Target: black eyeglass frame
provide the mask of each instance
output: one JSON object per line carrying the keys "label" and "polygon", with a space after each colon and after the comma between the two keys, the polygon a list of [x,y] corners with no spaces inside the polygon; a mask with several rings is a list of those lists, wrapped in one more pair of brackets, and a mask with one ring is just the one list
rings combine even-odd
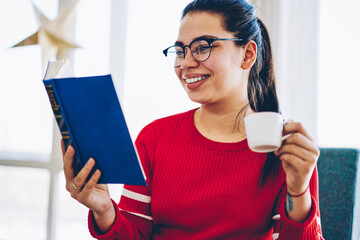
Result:
{"label": "black eyeglass frame", "polygon": [[[239,39],[223,38],[206,38],[202,39],[196,39],[192,41],[189,45],[182,45],[176,44],[169,47],[163,50],[163,54],[167,57],[168,51],[170,48],[175,47],[181,47],[184,53],[183,60],[185,59],[186,55],[186,48],[187,46],[190,50],[191,54],[197,62],[203,62],[209,59],[211,54],[212,44],[216,41],[243,41],[243,39]],[[206,41],[209,45],[209,56],[204,60],[199,60],[194,56],[194,52],[196,52],[191,49],[191,45],[195,42],[199,42],[197,41]],[[174,66],[174,67],[178,67],[182,64]]]}

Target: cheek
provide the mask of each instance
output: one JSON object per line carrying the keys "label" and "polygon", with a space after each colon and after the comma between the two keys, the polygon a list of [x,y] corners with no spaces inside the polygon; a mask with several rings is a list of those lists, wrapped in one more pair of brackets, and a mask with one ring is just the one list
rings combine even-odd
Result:
{"label": "cheek", "polygon": [[215,79],[223,79],[224,77],[224,69],[222,64],[222,60],[213,61],[210,59],[203,63],[203,64],[206,69],[212,74]]}
{"label": "cheek", "polygon": [[213,58],[210,57],[209,59],[204,62],[201,63],[204,70],[205,71],[210,74],[216,76],[220,73],[218,72],[221,71],[221,61],[214,61],[215,59],[215,57]]}
{"label": "cheek", "polygon": [[185,86],[185,82],[183,81],[181,76],[181,72],[180,68],[175,68],[174,70],[177,77],[180,82],[180,84],[184,87]]}
{"label": "cheek", "polygon": [[174,68],[175,73],[178,78],[181,79],[181,72],[180,68]]}

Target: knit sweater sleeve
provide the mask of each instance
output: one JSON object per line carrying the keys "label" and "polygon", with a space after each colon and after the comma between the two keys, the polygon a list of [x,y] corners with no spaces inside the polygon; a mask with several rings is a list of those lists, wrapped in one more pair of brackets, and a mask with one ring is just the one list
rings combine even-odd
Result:
{"label": "knit sweater sleeve", "polygon": [[155,128],[152,123],[141,131],[135,143],[140,160],[146,176],[147,186],[141,186],[125,185],[119,203],[117,204],[113,201],[116,213],[115,221],[113,225],[107,233],[102,233],[98,230],[91,211],[89,212],[88,223],[91,235],[95,238],[104,240],[117,239],[149,239],[151,238],[153,223],[153,218],[151,212],[151,198],[152,180],[151,161],[156,143],[155,139]]}
{"label": "knit sweater sleeve", "polygon": [[288,239],[297,240],[323,240],[320,219],[320,215],[318,193],[318,179],[317,168],[315,168],[313,175],[310,181],[310,189],[312,204],[312,208],[310,213],[307,219],[302,223],[296,223],[291,220],[287,217],[286,210],[286,205],[287,189],[286,182],[282,187],[276,204],[274,218],[273,216],[274,224],[274,230],[273,239],[282,240]]}

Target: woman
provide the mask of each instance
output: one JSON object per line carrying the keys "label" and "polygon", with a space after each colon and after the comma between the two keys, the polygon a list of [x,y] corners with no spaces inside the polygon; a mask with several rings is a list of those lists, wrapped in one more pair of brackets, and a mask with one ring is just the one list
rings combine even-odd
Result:
{"label": "woman", "polygon": [[244,0],[194,0],[184,10],[176,44],[164,50],[164,54],[171,62],[180,81],[191,100],[201,104],[200,108],[154,121],[143,129],[136,140],[136,146],[146,174],[148,186],[125,186],[119,205],[110,199],[107,186],[96,184],[101,174],[98,169],[85,185],[86,179],[94,165],[94,159],[90,159],[76,177],[71,166],[75,150],[70,146],[64,155],[64,167],[67,189],[75,199],[89,208],[89,226],[92,236],[101,239],[322,239],[319,216],[317,174],[316,167],[319,151],[300,123],[290,122],[284,128],[284,134],[293,133],[275,153],[254,153],[248,149],[243,119],[248,114],[261,111],[279,111],[274,78],[270,42],[265,27],[255,15],[253,7]]}

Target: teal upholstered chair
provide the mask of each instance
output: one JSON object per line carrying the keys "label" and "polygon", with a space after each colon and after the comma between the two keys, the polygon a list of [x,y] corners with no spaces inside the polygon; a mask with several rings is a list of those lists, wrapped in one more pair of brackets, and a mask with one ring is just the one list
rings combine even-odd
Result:
{"label": "teal upholstered chair", "polygon": [[320,148],[321,153],[318,162],[319,184],[319,192],[320,210],[323,235],[326,240],[360,240],[360,155],[360,151],[357,149],[341,148]]}

